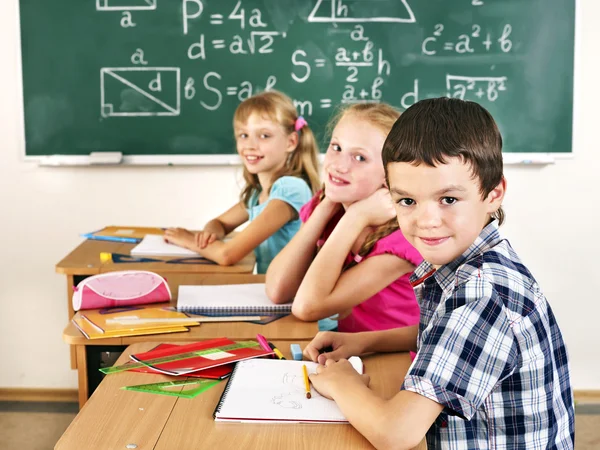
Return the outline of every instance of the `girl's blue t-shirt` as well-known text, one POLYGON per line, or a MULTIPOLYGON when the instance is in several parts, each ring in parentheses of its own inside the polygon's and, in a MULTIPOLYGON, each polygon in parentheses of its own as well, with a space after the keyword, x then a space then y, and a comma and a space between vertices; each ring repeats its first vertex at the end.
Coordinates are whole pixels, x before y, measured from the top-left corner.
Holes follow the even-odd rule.
POLYGON ((297 213, 297 218, 288 222, 270 237, 259 245, 254 251, 256 257, 258 274, 265 274, 270 263, 281 250, 293 237, 298 231, 302 222, 299 218, 299 212, 302 206, 312 198, 312 192, 307 182, 300 178, 292 176, 284 176, 275 181, 271 188, 268 200, 261 204, 258 204, 259 193, 255 192, 251 197, 248 203, 249 220, 252 221, 263 211, 271 200, 281 200, 287 203, 295 209, 297 213))

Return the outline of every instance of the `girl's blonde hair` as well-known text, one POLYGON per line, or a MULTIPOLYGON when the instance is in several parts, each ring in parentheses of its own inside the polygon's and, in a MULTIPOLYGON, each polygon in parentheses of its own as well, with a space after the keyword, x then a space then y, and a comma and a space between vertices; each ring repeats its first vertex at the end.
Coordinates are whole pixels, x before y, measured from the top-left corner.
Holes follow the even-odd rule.
MULTIPOLYGON (((248 98, 239 105, 235 112, 233 119, 234 128, 236 123, 245 123, 253 113, 282 126, 288 135, 295 132, 295 124, 298 117, 294 104, 288 96, 278 91, 273 90, 260 93, 248 98)), ((273 182, 282 176, 294 176, 304 179, 314 193, 319 189, 320 181, 317 157, 318 153, 317 143, 313 133, 307 124, 299 132, 298 146, 290 155, 285 165, 274 177, 273 182)), ((246 185, 239 196, 241 200, 246 206, 252 195, 261 190, 257 174, 251 174, 244 166, 243 175, 246 185)))
MULTIPOLYGON (((396 121, 400 116, 400 112, 389 105, 384 103, 359 103, 340 109, 332 119, 328 126, 328 134, 331 135, 335 127, 340 121, 344 117, 351 115, 360 120, 364 120, 371 125, 379 129, 387 136, 396 121)), ((399 229, 398 221, 394 218, 384 224, 379 226, 368 235, 358 253, 362 258, 372 250, 377 241, 399 229)), ((325 188, 323 185, 321 197, 321 201, 325 196, 325 188)), ((346 269, 356 265, 355 260, 346 267, 346 269)))

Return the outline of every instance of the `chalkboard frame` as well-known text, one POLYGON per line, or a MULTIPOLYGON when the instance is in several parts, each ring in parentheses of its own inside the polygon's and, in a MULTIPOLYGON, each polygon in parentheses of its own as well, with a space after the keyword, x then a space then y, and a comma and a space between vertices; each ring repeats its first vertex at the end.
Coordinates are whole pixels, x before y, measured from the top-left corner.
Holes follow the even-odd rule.
MULTIPOLYGON (((24 161, 37 163, 44 166, 78 166, 101 165, 167 166, 190 165, 228 165, 237 166, 241 165, 241 159, 235 154, 222 154, 190 155, 168 154, 136 155, 124 155, 117 161, 96 160, 92 155, 71 155, 65 154, 31 155, 27 154, 24 117, 24 103, 22 46, 18 45, 18 61, 17 66, 19 74, 20 91, 21 127, 21 153, 24 161)), ((578 70, 580 66, 581 45, 581 13, 580 0, 574 0, 574 16, 575 20, 574 29, 574 42, 572 120, 571 149, 566 152, 526 153, 503 152, 505 164, 551 164, 558 160, 576 157, 576 142, 578 117, 577 99, 579 95, 578 80, 578 70)), ((18 23, 19 41, 21 36, 20 32, 21 22, 19 17, 18 23)))

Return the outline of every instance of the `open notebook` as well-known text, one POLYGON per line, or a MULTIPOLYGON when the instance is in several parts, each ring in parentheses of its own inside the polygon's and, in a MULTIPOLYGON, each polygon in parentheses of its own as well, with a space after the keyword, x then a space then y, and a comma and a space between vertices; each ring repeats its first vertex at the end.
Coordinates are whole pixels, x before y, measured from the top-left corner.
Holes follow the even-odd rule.
POLYGON ((285 314, 291 312, 292 303, 280 304, 273 303, 266 295, 264 282, 254 284, 222 285, 187 285, 179 286, 177 306, 178 311, 212 315, 218 314, 227 315, 262 315, 285 314))
POLYGON ((163 235, 147 234, 144 237, 138 245, 131 250, 131 256, 163 256, 186 257, 200 257, 200 255, 193 251, 164 241, 163 235))
MULTIPOLYGON (((314 373, 318 364, 313 362, 286 360, 252 359, 237 363, 214 413, 215 421, 287 423, 293 422, 310 423, 349 423, 334 401, 323 397, 311 387, 311 399, 306 399, 302 366, 306 364, 309 374, 314 373)), ((359 374, 363 372, 362 359, 353 356, 350 361, 359 374)))

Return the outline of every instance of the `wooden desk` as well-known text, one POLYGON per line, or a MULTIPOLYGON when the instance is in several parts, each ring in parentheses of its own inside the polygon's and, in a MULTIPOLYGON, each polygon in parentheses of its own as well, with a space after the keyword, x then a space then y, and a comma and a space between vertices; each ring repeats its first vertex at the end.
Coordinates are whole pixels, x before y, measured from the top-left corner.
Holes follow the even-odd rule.
MULTIPOLYGON (((178 258, 155 258, 166 260, 159 262, 133 263, 102 263, 99 256, 101 252, 108 252, 129 255, 131 250, 136 244, 91 240, 85 240, 76 248, 56 265, 55 269, 57 273, 66 275, 67 291, 68 320, 70 321, 74 314, 72 305, 73 287, 88 276, 114 271, 125 270, 146 270, 154 272, 166 278, 171 290, 173 299, 177 298, 177 289, 180 284, 230 284, 249 281, 236 281, 235 276, 252 273, 255 263, 254 253, 252 252, 237 264, 230 266, 221 266, 213 264, 173 264, 166 261, 178 258), (234 277, 229 279, 229 275, 234 277)), ((71 348, 71 369, 77 369, 77 361, 74 348, 71 348)))
POLYGON ((290 343, 300 343, 304 344, 310 341, 318 331, 318 322, 303 322, 290 315, 264 325, 255 324, 244 322, 230 322, 204 323, 199 326, 190 327, 188 332, 149 335, 90 340, 85 338, 70 321, 63 333, 63 340, 75 348, 78 377, 79 401, 80 409, 85 404, 89 397, 90 381, 88 370, 88 356, 90 352, 90 347, 103 346, 103 351, 107 351, 106 346, 114 347, 114 351, 120 351, 123 346, 143 342, 150 342, 159 343, 167 340, 178 343, 193 342, 222 337, 226 337, 233 340, 244 340, 255 339, 257 334, 261 334, 270 340, 281 342, 289 350, 290 343))
MULTIPOLYGON (((368 441, 349 425, 325 424, 262 424, 215 423, 212 414, 225 385, 225 381, 192 399, 120 390, 124 386, 168 381, 167 376, 125 372, 107 376, 68 428, 55 446, 56 450, 95 449, 126 449, 128 444, 136 444, 136 450, 205 449, 318 449, 360 449, 373 448, 368 441)), ((388 399, 398 391, 410 363, 409 353, 369 355, 363 358, 366 373, 370 374, 372 389, 388 399)), ((128 355, 148 350, 157 344, 145 343, 133 345, 126 350, 117 363, 121 364, 128 360, 128 355)), ((290 357, 288 343, 274 341, 286 356, 290 357)), ((423 441, 416 449, 423 450, 427 447, 423 441)))

